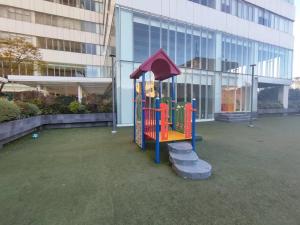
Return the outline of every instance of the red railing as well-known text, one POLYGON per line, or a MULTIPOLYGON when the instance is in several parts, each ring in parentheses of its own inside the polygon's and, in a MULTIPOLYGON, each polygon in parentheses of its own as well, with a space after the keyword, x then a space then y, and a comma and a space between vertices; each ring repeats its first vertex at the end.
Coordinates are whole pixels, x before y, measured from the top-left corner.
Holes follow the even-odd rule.
POLYGON ((192 136, 192 129, 191 124, 192 126, 191 120, 192 122, 192 116, 193 108, 191 103, 186 103, 185 106, 184 127, 185 138, 191 138, 192 136))
POLYGON ((160 104, 160 109, 150 108, 144 108, 145 114, 145 135, 150 139, 156 140, 156 111, 159 110, 160 112, 160 140, 168 140, 168 134, 169 122, 168 124, 169 111, 168 113, 169 108, 167 104, 163 103, 160 104))
POLYGON ((166 103, 162 103, 160 104, 161 114, 160 122, 161 124, 161 140, 168 140, 168 135, 169 125, 168 120, 169 122, 169 107, 166 103))
POLYGON ((156 136, 156 118, 155 113, 156 115, 156 109, 154 108, 144 108, 145 114, 145 131, 144 131, 146 136, 151 139, 155 140, 156 136))

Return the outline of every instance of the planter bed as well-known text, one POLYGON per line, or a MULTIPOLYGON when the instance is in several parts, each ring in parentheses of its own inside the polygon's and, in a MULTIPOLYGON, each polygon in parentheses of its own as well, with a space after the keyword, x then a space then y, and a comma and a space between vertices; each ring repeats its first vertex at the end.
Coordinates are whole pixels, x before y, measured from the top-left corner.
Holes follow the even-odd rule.
POLYGON ((48 115, 44 115, 23 119, 0 123, 0 148, 5 144, 17 139, 32 132, 37 128, 43 127, 48 129, 53 128, 62 128, 83 127, 106 126, 110 125, 112 122, 112 117, 113 119, 112 113, 93 113, 89 114, 68 114, 48 115))

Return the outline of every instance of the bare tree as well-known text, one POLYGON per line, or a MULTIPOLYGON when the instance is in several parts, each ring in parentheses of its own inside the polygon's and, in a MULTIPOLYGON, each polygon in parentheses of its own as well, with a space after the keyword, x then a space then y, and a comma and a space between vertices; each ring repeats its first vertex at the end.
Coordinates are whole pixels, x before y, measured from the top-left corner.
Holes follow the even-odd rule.
MULTIPOLYGON (((0 39, 0 60, 3 66, 2 69, 2 73, 3 77, 7 79, 8 75, 15 74, 19 70, 20 64, 25 63, 32 65, 32 71, 39 69, 44 63, 42 60, 42 56, 40 52, 39 48, 35 47, 32 43, 27 41, 24 37, 16 37, 13 38, 0 39)), ((1 82, 0 89, 0 93, 1 93, 6 82, 1 82)))

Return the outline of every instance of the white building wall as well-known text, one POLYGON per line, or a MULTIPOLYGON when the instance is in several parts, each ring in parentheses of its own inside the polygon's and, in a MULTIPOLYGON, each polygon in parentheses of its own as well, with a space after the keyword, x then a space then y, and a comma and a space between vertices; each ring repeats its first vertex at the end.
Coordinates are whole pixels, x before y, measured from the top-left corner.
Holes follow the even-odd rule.
MULTIPOLYGON (((32 15, 33 23, 9 19, 0 17, 0 31, 36 37, 36 36, 77 42, 94 44, 99 45, 103 45, 104 41, 104 35, 76 30, 69 29, 58 27, 39 24, 34 23, 35 20, 33 12, 32 15)), ((103 14, 83 9, 50 2, 42 0, 0 0, 0 4, 23 9, 59 16, 70 18, 83 21, 87 21, 97 23, 103 23, 103 14)), ((49 50, 41 49, 43 60, 47 62, 65 64, 71 64, 90 65, 97 66, 104 65, 105 61, 103 56, 62 51, 49 50)))

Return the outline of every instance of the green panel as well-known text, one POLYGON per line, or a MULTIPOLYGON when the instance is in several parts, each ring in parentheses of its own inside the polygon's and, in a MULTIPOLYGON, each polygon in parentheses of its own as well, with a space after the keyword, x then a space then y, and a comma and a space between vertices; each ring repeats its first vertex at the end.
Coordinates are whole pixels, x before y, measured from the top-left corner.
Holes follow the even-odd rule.
POLYGON ((179 103, 175 104, 175 125, 176 131, 183 133, 184 133, 184 125, 185 103, 179 103))

